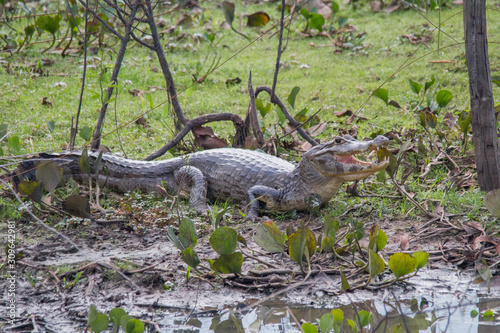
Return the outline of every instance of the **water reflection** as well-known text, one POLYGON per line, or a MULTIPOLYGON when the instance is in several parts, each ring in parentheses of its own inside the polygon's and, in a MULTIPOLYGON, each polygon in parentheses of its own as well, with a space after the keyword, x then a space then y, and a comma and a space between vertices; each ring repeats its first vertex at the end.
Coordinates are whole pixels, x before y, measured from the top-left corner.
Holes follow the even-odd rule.
MULTIPOLYGON (((413 333, 422 332, 476 332, 481 333, 500 332, 500 321, 496 316, 500 309, 500 298, 479 298, 473 303, 465 303, 452 296, 440 297, 440 304, 435 304, 430 301, 431 297, 422 297, 406 301, 389 300, 385 302, 375 301, 360 302, 338 307, 343 310, 345 319, 342 325, 343 332, 351 332, 346 319, 359 322, 355 314, 362 310, 372 313, 373 320, 370 325, 365 327, 365 332, 409 332, 413 333), (493 310, 493 317, 488 317, 483 315, 488 310, 493 310), (471 316, 471 311, 477 311, 478 317, 471 316)), ((160 332, 201 332, 229 333, 238 332, 260 332, 265 333, 292 332, 301 332, 297 323, 309 322, 315 324, 326 313, 330 312, 331 308, 318 308, 302 305, 293 306, 278 300, 258 306, 253 309, 227 309, 221 312, 211 309, 205 311, 193 313, 186 322, 187 314, 155 314, 162 319, 157 321, 164 329, 160 332)))

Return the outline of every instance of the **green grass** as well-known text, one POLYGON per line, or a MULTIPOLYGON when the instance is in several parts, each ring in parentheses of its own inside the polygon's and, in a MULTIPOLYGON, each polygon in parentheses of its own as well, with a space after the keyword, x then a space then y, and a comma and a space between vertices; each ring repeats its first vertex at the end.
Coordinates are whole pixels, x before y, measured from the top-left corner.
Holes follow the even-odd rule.
MULTIPOLYGON (((345 5, 340 11, 358 31, 353 34, 366 33, 358 51, 347 50, 337 54, 326 37, 305 37, 299 33, 306 26, 303 17, 299 16, 292 24, 281 61, 285 65, 280 71, 276 93, 284 102, 293 87, 300 86, 295 111, 289 108, 293 115, 303 108, 321 111, 318 115, 322 121, 328 121, 329 127, 318 139, 324 140, 354 125, 345 123, 347 118, 338 118, 332 112, 350 109, 355 111, 362 106, 372 91, 388 80, 384 86, 389 92, 389 98, 398 101, 403 109, 392 108, 377 98, 371 98, 359 113, 369 120, 357 122, 359 139, 378 132, 394 131, 401 133, 413 128, 420 130, 416 115, 405 106, 415 98, 408 83, 408 78, 423 83, 435 75, 437 82, 431 90, 447 89, 455 95, 451 102, 439 115, 438 120, 447 112, 458 113, 469 108, 468 76, 464 58, 464 46, 441 34, 441 47, 451 46, 437 51, 437 31, 433 35, 434 40, 428 43, 430 48, 413 45, 400 35, 432 30, 423 26, 429 22, 412 10, 402 10, 389 14, 371 12, 367 4, 355 10, 345 5), (409 66, 396 74, 397 69, 414 53, 409 66), (454 63, 430 63, 436 60, 450 60, 454 63), (413 63, 416 58, 432 53, 413 63)), ((218 3, 206 2, 202 19, 193 28, 162 35, 162 42, 170 66, 184 112, 190 119, 207 113, 232 112, 245 116, 248 105, 247 81, 251 70, 254 86, 272 85, 278 36, 268 38, 275 30, 257 40, 262 29, 243 28, 243 32, 256 42, 250 43, 230 30, 224 30, 220 26, 224 19, 218 3), (200 84, 193 84, 191 75, 197 63, 209 59, 199 76, 205 73, 209 63, 218 54, 223 65, 211 74, 200 84), (212 46, 205 38, 193 37, 208 31, 216 35, 212 46), (239 77, 241 84, 227 88, 225 81, 239 77), (184 32, 188 34, 181 41, 174 41, 184 32), (192 93, 188 96, 183 92, 192 85, 192 93)), ((81 86, 83 58, 80 54, 63 58, 57 55, 38 53, 47 46, 42 44, 12 55, 2 53, 0 73, 0 124, 8 124, 13 136, 18 136, 22 145, 18 154, 64 149, 69 141, 71 123, 76 114, 81 86), (42 66, 43 76, 30 74, 31 67, 24 64, 34 64, 46 58, 55 62, 50 66, 42 66), (55 129, 52 134, 47 127, 47 121, 55 121, 55 129), (53 106, 41 105, 44 97, 53 102, 53 106)), ((173 138, 174 126, 172 112, 168 110, 166 92, 162 89, 138 99, 127 91, 135 89, 147 91, 152 87, 164 87, 165 83, 154 53, 131 42, 120 73, 116 109, 122 142, 129 157, 141 159, 173 138), (143 115, 147 118, 150 128, 135 124, 134 120, 143 115)), ((108 47, 90 56, 79 127, 95 127, 101 104, 99 94, 108 83, 116 55, 108 47), (104 82, 99 81, 99 72, 104 72, 104 82)), ((444 174, 435 184, 424 187, 412 178, 409 186, 415 188, 422 200, 444 200, 453 211, 463 211, 464 202, 475 207, 471 212, 479 214, 481 193, 475 189, 465 192, 442 191, 437 184, 445 179, 444 174)), ((453 6, 442 9, 443 30, 457 41, 463 44, 462 7, 453 6)), ((488 11, 489 50, 491 68, 498 70, 500 64, 499 39, 494 32, 500 30, 500 21, 495 19, 496 12, 488 11)), ((114 104, 108 108, 102 143, 120 154, 120 145, 115 131, 114 104)), ((265 10, 271 17, 271 23, 276 23, 280 15, 275 2, 244 7, 240 3, 236 7, 237 14, 265 10)), ((232 125, 225 123, 209 124, 220 137, 229 138, 235 133, 232 125)), ((262 121, 264 127, 270 128, 278 121, 274 108, 262 121)), ((390 214, 405 214, 412 208, 404 202, 390 214)), ((163 16, 169 26, 175 23, 181 12, 163 16)), ((438 23, 438 11, 425 14, 430 21, 438 23)), ((14 155, 4 140, 0 145, 6 155, 14 155)), ((379 208, 387 209, 395 202, 378 201, 379 208)), ((77 146, 88 144, 81 137, 77 137, 77 146)), ((338 28, 335 17, 326 25, 338 28)), ((25 23, 21 21, 13 24, 22 31, 25 23)), ((494 85, 494 96, 499 99, 500 89, 494 85)), ((114 44, 115 38, 107 37, 105 43, 114 44)), ((51 39, 44 33, 40 40, 51 39)), ((262 98, 265 104, 269 98, 263 94, 262 98)), ((49 12, 57 9, 49 4, 49 12)))

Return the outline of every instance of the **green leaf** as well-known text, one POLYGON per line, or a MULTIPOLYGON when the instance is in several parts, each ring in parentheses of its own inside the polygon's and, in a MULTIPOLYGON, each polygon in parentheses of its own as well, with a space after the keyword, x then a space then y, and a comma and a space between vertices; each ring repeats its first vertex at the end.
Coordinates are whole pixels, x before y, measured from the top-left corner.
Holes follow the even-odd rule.
POLYGON ((302 8, 300 11, 300 12, 307 20, 311 17, 311 13, 305 8, 302 8))
POLYGON ((81 154, 79 161, 79 164, 82 171, 87 174, 90 174, 90 162, 87 149, 84 149, 81 154))
POLYGON ((187 248, 191 246, 194 247, 197 243, 197 239, 196 228, 194 222, 190 219, 186 217, 184 217, 181 222, 179 228, 179 232, 178 237, 184 248, 187 248))
POLYGON ((487 285, 488 293, 490 293, 490 284, 492 276, 491 270, 490 269, 485 260, 482 261, 482 262, 477 265, 477 269, 478 273, 483 280, 487 282, 487 285))
POLYGON ((426 108, 421 110, 419 116, 421 125, 425 128, 427 127, 427 126, 431 128, 435 128, 437 124, 437 119, 436 115, 431 112, 428 108, 426 108))
POLYGON ((350 289, 350 286, 345 276, 345 275, 341 269, 341 286, 342 290, 347 291, 350 289))
POLYGON ((247 27, 260 27, 264 26, 269 22, 270 18, 268 14, 262 11, 260 11, 253 14, 247 16, 247 27))
POLYGON ((374 277, 381 273, 385 270, 385 264, 382 258, 376 253, 372 250, 370 248, 369 253, 369 269, 370 277, 374 277))
POLYGON ((387 242, 387 235, 379 228, 377 224, 376 224, 370 229, 369 240, 369 249, 371 249, 376 252, 377 252, 381 250, 386 246, 387 242))
POLYGON ((422 88, 422 85, 417 82, 414 81, 410 79, 408 79, 409 84, 412 91, 418 95, 422 88))
POLYGON ((57 163, 53 162, 49 162, 47 163, 43 162, 37 167, 36 172, 36 179, 40 181, 43 185, 46 191, 51 193, 55 189, 62 179, 63 172, 57 163))
POLYGON ((291 91, 288 97, 287 98, 288 103, 291 105, 292 109, 296 108, 295 107, 295 103, 296 97, 300 90, 300 87, 296 86, 291 90, 291 91))
POLYGON ((402 276, 409 274, 415 270, 417 266, 418 260, 408 254, 404 253, 396 253, 389 257, 389 267, 398 280, 402 276))
POLYGON ((100 166, 101 166, 103 154, 104 154, 104 150, 99 150, 99 152, 98 156, 94 162, 93 167, 93 172, 94 174, 98 174, 100 166))
POLYGON ((21 150, 21 147, 19 137, 16 135, 12 136, 10 136, 7 143, 7 147, 11 150, 14 155, 19 155, 21 150))
POLYGON ((26 37, 30 37, 34 34, 35 30, 35 26, 33 25, 29 25, 24 28, 24 32, 26 36, 26 37))
POLYGON ((373 94, 374 96, 379 98, 384 101, 387 106, 388 104, 388 90, 383 88, 378 88, 373 94))
POLYGON ((47 121, 47 125, 50 132, 53 133, 55 126, 55 122, 53 121, 47 121))
POLYGON ((231 27, 234 19, 235 6, 234 3, 227 1, 223 1, 222 5, 221 7, 224 14, 226 20, 231 27))
POLYGON ((132 317, 127 315, 125 317, 124 315, 121 319, 120 325, 124 332, 126 332, 126 326, 128 322, 129 321, 135 318, 132 317))
POLYGON ((322 31, 322 28, 325 23, 325 19, 324 19, 323 15, 315 13, 311 13, 311 16, 308 21, 310 27, 319 31, 322 31))
POLYGON ((306 323, 308 322, 304 323, 301 326, 304 333, 318 333, 318 330, 316 326, 310 323, 306 323))
POLYGON ((106 330, 109 324, 109 319, 107 315, 103 313, 98 312, 93 304, 90 307, 88 320, 87 325, 91 328, 93 332, 98 333, 102 332, 106 330))
POLYGON ((424 92, 427 92, 428 89, 433 86, 436 81, 435 77, 433 76, 435 75, 432 75, 431 80, 426 82, 425 81, 424 88, 424 92))
POLYGON ((488 310, 483 313, 483 317, 485 321, 493 321, 494 319, 494 314, 492 310, 488 310))
POLYGON ((229 255, 233 253, 236 249, 238 236, 235 230, 227 226, 223 226, 215 230, 210 237, 209 242, 211 246, 218 254, 223 255, 229 255))
POLYGON ((445 107, 451 100, 454 96, 453 97, 452 93, 447 90, 441 90, 437 93, 436 97, 436 101, 441 108, 445 107))
POLYGON ((36 203, 40 203, 42 198, 43 194, 41 186, 41 183, 36 181, 26 181, 24 180, 19 183, 18 187, 20 195, 26 195, 31 200, 36 203))
POLYGON ((110 310, 109 315, 110 320, 113 324, 113 332, 116 333, 118 330, 120 326, 121 320, 122 317, 127 315, 125 310, 121 308, 112 308, 114 309, 110 310))
POLYGON ((184 262, 190 266, 196 269, 196 267, 200 264, 200 260, 193 248, 191 246, 181 251, 181 257, 184 262))
POLYGON ((334 318, 332 314, 333 313, 326 313, 322 315, 322 316, 319 323, 320 329, 322 333, 329 332, 333 329, 334 323, 334 318))
POLYGON ((90 207, 89 203, 87 199, 79 195, 72 195, 63 200, 62 205, 62 209, 69 214, 77 217, 86 218, 92 218, 90 211, 90 207))
POLYGON ((334 219, 332 215, 327 213, 323 214, 324 220, 324 234, 328 237, 335 237, 336 234, 340 227, 340 223, 338 219, 334 219))
POLYGON ((240 252, 236 252, 228 255, 221 255, 218 259, 213 262, 212 268, 218 272, 223 274, 227 274, 231 273, 238 274, 241 272, 241 267, 243 260, 243 256, 240 252))
POLYGON ((292 260, 302 265, 302 260, 305 255, 307 262, 314 253, 316 248, 316 239, 314 233, 310 230, 305 227, 304 228, 300 228, 294 233, 290 235, 288 240, 289 250, 289 254, 292 260))
POLYGON ((173 243, 176 248, 182 251, 184 248, 180 241, 179 240, 172 227, 168 225, 167 230, 167 236, 169 240, 173 243))
POLYGON ((62 17, 60 14, 57 14, 52 16, 48 15, 43 15, 38 17, 38 18, 35 22, 36 27, 45 31, 48 32, 53 35, 59 30, 60 26, 59 22, 61 21, 62 17))
POLYGON ((270 252, 284 252, 285 235, 277 228, 276 224, 272 221, 265 221, 257 226, 254 238, 255 243, 264 249, 270 252))
POLYGON ((351 332, 357 332, 356 327, 356 325, 354 321, 350 319, 347 319, 347 322, 351 332))
POLYGON ((459 116, 458 121, 459 125, 461 129, 462 133, 466 134, 470 125, 471 121, 471 117, 470 113, 466 111, 462 111, 459 116))
POLYGON ((129 320, 128 320, 124 329, 125 332, 128 333, 143 333, 145 329, 145 326, 143 322, 137 319, 133 318, 129 320))
POLYGON ((424 251, 417 251, 411 255, 415 258, 417 259, 417 264, 416 268, 417 270, 420 269, 425 266, 428 260, 429 255, 430 254, 424 251))
POLYGON ((256 99, 256 107, 259 112, 263 118, 270 112, 272 107, 271 103, 267 103, 266 106, 264 106, 262 101, 258 99, 256 99))
POLYGON ((334 1, 331 1, 330 3, 332 11, 333 14, 338 13, 340 9, 338 3, 334 1))
POLYGON ((477 317, 479 313, 477 312, 479 311, 473 310, 470 312, 470 317, 473 318, 477 317))
POLYGON ((326 252, 334 252, 335 250, 335 238, 326 236, 326 237, 323 238, 321 245, 321 249, 326 252))
POLYGON ((82 128, 81 128, 79 132, 80 138, 81 136, 84 140, 89 141, 91 139, 92 133, 92 129, 90 127, 86 126, 82 128))
POLYGON ((279 109, 277 109, 276 112, 279 120, 279 124, 282 126, 284 126, 286 122, 286 118, 282 111, 279 109))
POLYGON ((332 310, 331 311, 331 315, 332 313, 334 319, 334 323, 338 325, 341 325, 344 319, 344 314, 342 309, 334 309, 332 310))
POLYGON ((373 318, 372 314, 370 312, 363 310, 362 310, 358 312, 356 317, 357 317, 360 327, 364 327, 368 325, 372 322, 373 318))

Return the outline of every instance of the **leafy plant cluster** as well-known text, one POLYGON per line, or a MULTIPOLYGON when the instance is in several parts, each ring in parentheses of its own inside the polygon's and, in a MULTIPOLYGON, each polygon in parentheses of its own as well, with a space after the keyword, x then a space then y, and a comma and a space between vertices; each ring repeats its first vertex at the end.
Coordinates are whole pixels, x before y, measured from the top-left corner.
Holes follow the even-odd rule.
POLYGON ((120 329, 126 333, 142 333, 145 329, 144 323, 140 320, 130 316, 121 308, 113 308, 108 314, 100 312, 96 309, 95 305, 90 305, 87 323, 87 327, 94 333, 99 333, 107 330, 110 322, 112 323, 113 328, 112 332, 117 333, 120 329))

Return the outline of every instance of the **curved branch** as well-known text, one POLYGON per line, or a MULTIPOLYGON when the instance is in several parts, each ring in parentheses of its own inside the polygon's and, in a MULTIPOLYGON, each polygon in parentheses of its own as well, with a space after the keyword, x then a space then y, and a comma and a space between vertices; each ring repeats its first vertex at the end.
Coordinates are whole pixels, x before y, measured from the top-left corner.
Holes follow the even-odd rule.
MULTIPOLYGON (((204 115, 189 121, 186 124, 177 136, 169 142, 162 147, 142 160, 150 161, 159 157, 166 153, 170 149, 178 144, 194 127, 203 125, 210 122, 219 121, 232 121, 236 129, 235 141, 241 140, 241 137, 245 135, 245 125, 243 120, 237 115, 230 113, 222 113, 218 114, 212 114, 204 115)), ((243 140, 244 143, 244 137, 243 140)))
POLYGON ((272 89, 266 86, 259 86, 255 91, 256 98, 260 92, 264 91, 268 93, 271 97, 271 102, 279 107, 289 122, 304 139, 314 146, 319 143, 313 139, 306 133, 304 129, 301 128, 301 123, 294 119, 292 115, 288 111, 286 107, 277 96, 276 94, 273 95, 272 89))

